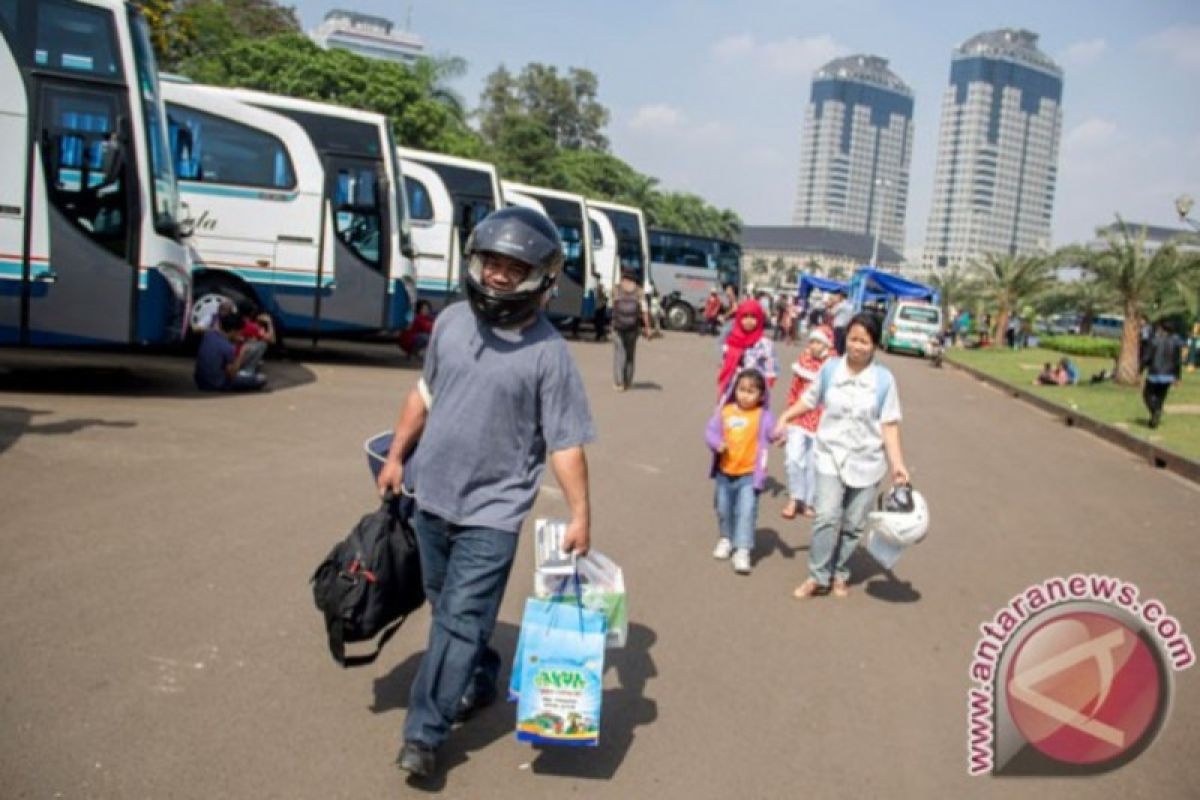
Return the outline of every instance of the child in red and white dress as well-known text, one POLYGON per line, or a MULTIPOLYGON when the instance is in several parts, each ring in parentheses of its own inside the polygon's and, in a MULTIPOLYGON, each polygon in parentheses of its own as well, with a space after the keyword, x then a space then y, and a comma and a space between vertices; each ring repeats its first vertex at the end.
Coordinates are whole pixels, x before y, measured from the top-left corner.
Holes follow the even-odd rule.
MULTIPOLYGON (((786 444, 785 469, 790 500, 781 513, 785 519, 793 519, 799 514, 809 517, 813 516, 813 498, 815 486, 815 455, 813 450, 816 432, 822 410, 814 409, 789 422, 786 444)), ((821 367, 830 354, 833 340, 832 330, 826 325, 812 328, 805 348, 792 366, 793 377, 788 396, 788 406, 792 405, 816 378, 821 367)))

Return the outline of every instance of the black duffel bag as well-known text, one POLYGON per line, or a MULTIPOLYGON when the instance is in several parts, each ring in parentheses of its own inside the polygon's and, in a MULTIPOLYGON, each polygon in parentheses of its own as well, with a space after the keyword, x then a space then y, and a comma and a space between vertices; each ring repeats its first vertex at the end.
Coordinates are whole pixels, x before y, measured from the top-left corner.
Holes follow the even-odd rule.
POLYGON ((397 497, 389 493, 378 510, 364 516, 345 539, 334 547, 316 570, 311 579, 315 604, 324 616, 330 652, 335 660, 344 667, 359 666, 372 663, 409 614, 424 603, 425 598, 415 534, 409 522, 415 506, 413 498, 405 493, 397 497), (345 644, 373 640, 382 631, 373 653, 346 656, 345 644))

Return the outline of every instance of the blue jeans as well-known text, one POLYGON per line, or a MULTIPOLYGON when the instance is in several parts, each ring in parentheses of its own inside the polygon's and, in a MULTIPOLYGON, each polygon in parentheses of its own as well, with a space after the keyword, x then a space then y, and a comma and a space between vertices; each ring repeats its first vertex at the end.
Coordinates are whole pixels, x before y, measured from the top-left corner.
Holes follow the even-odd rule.
POLYGON ((809 553, 809 574, 820 586, 830 586, 831 577, 843 581, 849 581, 848 559, 857 546, 865 527, 867 517, 876 494, 876 485, 854 488, 845 486, 838 476, 816 472, 815 513, 812 538, 809 553))
POLYGON ((718 472, 716 476, 715 504, 718 517, 720 536, 731 540, 734 548, 752 551, 754 546, 758 501, 758 494, 753 485, 754 477, 752 473, 742 476, 734 477, 718 472))
POLYGON ((488 646, 516 552, 518 537, 515 533, 479 527, 461 527, 418 509, 411 518, 419 546, 424 588, 433 613, 427 649, 411 689, 409 707, 404 727, 404 738, 436 748, 445 741, 464 693, 494 690, 500 666, 499 654, 488 646))

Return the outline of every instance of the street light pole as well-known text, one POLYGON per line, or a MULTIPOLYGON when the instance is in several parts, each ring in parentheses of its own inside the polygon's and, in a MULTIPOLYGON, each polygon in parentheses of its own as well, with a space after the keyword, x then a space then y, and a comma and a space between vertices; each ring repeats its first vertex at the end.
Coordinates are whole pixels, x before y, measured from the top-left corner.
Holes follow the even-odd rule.
MULTIPOLYGON (((878 268, 877 259, 881 232, 882 216, 882 197, 883 195, 882 188, 876 192, 877 199, 875 205, 875 212, 876 220, 872 251, 870 262, 871 268, 878 268)), ((875 183, 876 187, 891 186, 891 181, 886 178, 876 178, 875 183)))

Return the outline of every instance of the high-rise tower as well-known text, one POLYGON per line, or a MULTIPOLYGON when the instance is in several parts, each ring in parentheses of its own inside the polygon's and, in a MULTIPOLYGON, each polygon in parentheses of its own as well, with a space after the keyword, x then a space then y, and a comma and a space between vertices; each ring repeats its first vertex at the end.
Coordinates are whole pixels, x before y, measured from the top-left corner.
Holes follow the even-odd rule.
POLYGON ((1024 29, 1001 29, 976 35, 954 50, 949 85, 944 96, 932 205, 924 245, 924 267, 932 269, 961 265, 989 252, 1016 255, 1049 247, 1061 123, 1062 69, 1037 48, 1037 35, 1024 29))
POLYGON ((870 55, 855 55, 830 61, 815 74, 806 115, 794 223, 799 226, 814 226, 875 236, 877 229, 882 242, 902 252, 905 240, 905 216, 912 142, 913 94, 907 85, 889 69, 887 59, 870 55))

